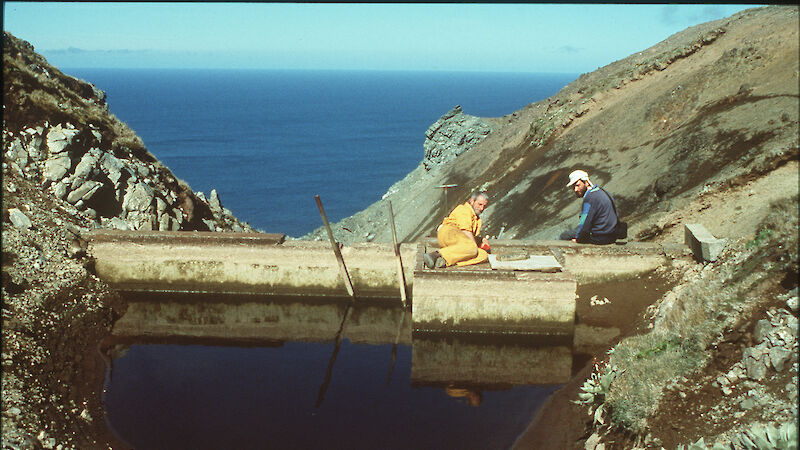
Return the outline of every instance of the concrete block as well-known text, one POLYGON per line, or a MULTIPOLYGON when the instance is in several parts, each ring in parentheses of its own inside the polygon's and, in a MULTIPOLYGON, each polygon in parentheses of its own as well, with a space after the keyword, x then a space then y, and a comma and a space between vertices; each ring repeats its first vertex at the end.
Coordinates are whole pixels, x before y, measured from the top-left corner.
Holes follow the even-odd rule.
POLYGON ((724 249, 726 244, 726 240, 715 238, 702 224, 685 224, 685 244, 690 247, 696 259, 700 261, 712 262, 717 260, 719 256, 724 249))
POLYGON ((475 271, 441 270, 437 272, 429 270, 415 272, 413 296, 413 325, 415 330, 427 332, 457 332, 547 334, 572 334, 574 328, 576 291, 577 283, 572 275, 565 273, 475 271))
MULTIPOLYGON (((328 242, 316 241, 283 241, 283 236, 253 233, 174 232, 152 232, 104 230, 89 236, 89 252, 95 259, 95 269, 99 277, 118 290, 147 291, 242 293, 279 295, 348 296, 336 258, 328 242)), ((357 297, 400 298, 396 257, 390 244, 363 243, 345 247, 341 250, 357 297)), ((408 288, 413 287, 411 262, 416 251, 416 245, 402 244, 401 250, 408 288)))

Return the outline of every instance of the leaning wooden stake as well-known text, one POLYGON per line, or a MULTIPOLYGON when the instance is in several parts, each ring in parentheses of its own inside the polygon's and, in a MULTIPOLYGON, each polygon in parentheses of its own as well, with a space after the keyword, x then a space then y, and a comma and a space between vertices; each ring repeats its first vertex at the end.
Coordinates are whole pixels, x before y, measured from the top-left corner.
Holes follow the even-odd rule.
POLYGON ((399 245, 397 241, 395 223, 391 201, 388 201, 388 205, 393 239, 393 244, 397 262, 398 279, 399 281, 402 304, 404 308, 407 306, 407 292, 403 266, 399 245))
POLYGON ((335 240, 327 218, 319 195, 315 195, 315 199, 317 204, 330 241, 337 259, 340 271, 345 283, 348 293, 353 301, 355 300, 354 292, 352 284, 347 270, 341 253, 339 245, 335 240))

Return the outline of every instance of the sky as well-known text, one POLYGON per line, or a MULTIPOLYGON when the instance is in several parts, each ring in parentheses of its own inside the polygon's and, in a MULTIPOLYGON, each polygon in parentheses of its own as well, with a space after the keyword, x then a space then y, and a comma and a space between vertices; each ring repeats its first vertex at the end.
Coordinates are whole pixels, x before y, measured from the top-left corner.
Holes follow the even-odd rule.
POLYGON ((53 65, 62 68, 191 68, 462 71, 586 73, 647 48, 688 27, 712 20, 720 19, 756 5, 680 4, 463 4, 195 3, 4 2, 4 30, 31 43, 53 65))

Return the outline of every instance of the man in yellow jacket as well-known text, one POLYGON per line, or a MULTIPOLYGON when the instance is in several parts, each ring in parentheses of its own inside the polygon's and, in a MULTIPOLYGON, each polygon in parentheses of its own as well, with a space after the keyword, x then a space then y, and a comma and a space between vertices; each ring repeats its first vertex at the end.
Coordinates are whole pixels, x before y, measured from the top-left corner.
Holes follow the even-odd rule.
MULTIPOLYGON (((454 265, 462 266, 476 264, 486 261, 488 257, 488 252, 477 245, 477 237, 480 231, 481 223, 480 215, 488 205, 488 196, 485 192, 475 191, 467 202, 456 207, 444 220, 437 230, 437 236, 440 250, 424 254, 425 266, 430 269, 454 265)), ((483 236, 481 246, 488 248, 488 240, 483 236)))

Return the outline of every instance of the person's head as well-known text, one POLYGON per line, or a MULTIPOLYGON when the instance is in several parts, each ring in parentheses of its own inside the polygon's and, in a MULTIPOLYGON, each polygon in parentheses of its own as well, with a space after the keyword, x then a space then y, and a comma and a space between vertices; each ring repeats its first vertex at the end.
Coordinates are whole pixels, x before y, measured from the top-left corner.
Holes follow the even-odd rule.
POLYGON ((470 198, 468 202, 472 207, 476 214, 476 215, 480 216, 485 209, 488 205, 489 201, 488 194, 483 191, 476 191, 472 193, 470 198))
POLYGON ((566 186, 572 189, 576 197, 580 198, 584 196, 587 190, 592 187, 592 183, 589 179, 588 173, 582 170, 576 170, 571 172, 569 176, 569 182, 566 186))

